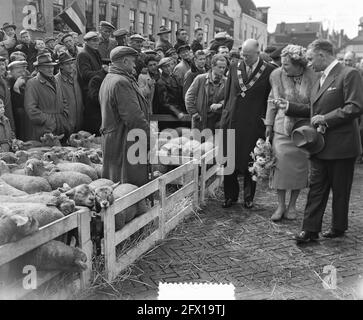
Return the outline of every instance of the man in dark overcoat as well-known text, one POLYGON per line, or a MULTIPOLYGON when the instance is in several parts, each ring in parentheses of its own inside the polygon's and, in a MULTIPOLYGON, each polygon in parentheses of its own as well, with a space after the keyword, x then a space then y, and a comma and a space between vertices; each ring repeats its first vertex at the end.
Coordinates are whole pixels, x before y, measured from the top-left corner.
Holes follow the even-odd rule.
POLYGON ((333 45, 328 40, 316 40, 309 47, 307 54, 312 67, 318 72, 322 72, 321 79, 316 82, 311 94, 311 106, 291 104, 287 107, 286 115, 298 114, 303 117, 309 116, 311 111, 312 117, 311 122, 314 127, 325 127, 324 141, 325 139, 325 147, 321 152, 311 157, 311 167, 310 188, 304 215, 304 220, 301 233, 295 237, 297 243, 306 243, 318 239, 330 192, 331 189, 333 194, 331 229, 322 234, 326 238, 335 238, 343 236, 348 228, 349 203, 354 173, 355 160, 362 153, 361 140, 359 130, 359 118, 363 113, 363 82, 358 70, 354 68, 344 66, 335 58, 333 45))
POLYGON ((76 62, 78 76, 78 80, 82 90, 84 104, 85 108, 84 109, 83 130, 87 131, 93 134, 99 134, 99 116, 100 118, 99 110, 93 109, 88 97, 89 83, 92 78, 96 76, 104 77, 107 72, 108 66, 103 65, 101 56, 98 50, 99 44, 99 35, 95 32, 89 32, 84 36, 85 44, 84 49, 78 54, 76 62))
POLYGON ((112 64, 106 77, 101 86, 99 97, 101 106, 102 120, 102 132, 103 166, 102 177, 109 179, 115 182, 128 183, 140 187, 148 182, 148 168, 147 163, 131 164, 128 154, 129 149, 134 142, 127 141, 128 133, 134 129, 138 129, 146 134, 147 141, 138 140, 141 145, 138 156, 142 156, 142 153, 148 151, 150 132, 149 121, 148 102, 144 97, 133 74, 135 66, 135 61, 138 55, 137 51, 129 47, 119 46, 111 51, 110 55, 112 64))
POLYGON ((248 170, 249 163, 251 159, 250 155, 254 148, 258 139, 264 137, 265 132, 264 119, 266 114, 268 97, 271 89, 269 78, 274 67, 264 62, 259 56, 259 44, 256 40, 250 39, 243 44, 242 53, 243 60, 237 63, 231 65, 225 92, 225 102, 221 120, 221 127, 226 134, 227 129, 232 129, 235 133, 235 170, 233 174, 224 176, 224 184, 225 200, 223 207, 228 208, 238 201, 239 191, 238 174, 244 174, 244 206, 249 209, 253 207, 253 202, 256 189, 256 182, 252 180, 251 174, 248 170))

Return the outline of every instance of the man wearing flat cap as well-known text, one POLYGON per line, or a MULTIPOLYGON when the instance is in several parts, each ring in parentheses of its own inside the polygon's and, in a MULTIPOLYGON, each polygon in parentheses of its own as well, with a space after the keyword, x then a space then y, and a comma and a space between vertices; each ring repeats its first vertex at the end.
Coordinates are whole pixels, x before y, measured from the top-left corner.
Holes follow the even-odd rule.
POLYGON ((15 48, 18 44, 18 40, 16 34, 16 27, 14 24, 8 23, 4 23, 2 29, 4 33, 3 39, 1 39, 0 44, 0 55, 5 56, 7 59, 11 54, 11 53, 15 51, 15 48))
POLYGON ((179 86, 183 87, 184 83, 184 79, 186 74, 191 68, 191 49, 189 45, 183 45, 178 48, 177 51, 181 61, 176 66, 174 70, 174 74, 176 77, 178 81, 179 86))
POLYGON ((71 134, 79 131, 82 129, 84 108, 82 96, 82 91, 77 78, 77 74, 75 66, 75 59, 67 52, 65 52, 60 54, 58 62, 59 64, 59 73, 55 77, 62 91, 63 95, 67 101, 69 105, 69 117, 71 129, 71 134))
POLYGON ((88 95, 89 87, 89 83, 92 78, 96 76, 104 77, 107 74, 108 66, 103 63, 101 56, 98 50, 99 46, 99 37, 97 32, 89 32, 84 37, 85 45, 82 51, 78 54, 76 62, 78 76, 78 80, 82 90, 84 106, 85 106, 84 113, 83 130, 87 131, 93 134, 99 134, 100 124, 99 114, 97 114, 92 110, 89 109, 90 104, 88 95))
POLYGON ((138 55, 136 60, 135 77, 138 78, 140 74, 146 66, 145 62, 146 56, 147 55, 142 52, 142 48, 144 41, 145 43, 145 38, 138 34, 135 34, 130 37, 129 44, 129 46, 138 52, 138 55))
POLYGON ((74 58, 76 58, 79 53, 81 52, 82 48, 76 45, 74 39, 73 35, 70 33, 66 34, 61 38, 61 41, 67 49, 68 53, 74 58))
POLYGON ((15 124, 15 132, 17 139, 24 141, 26 137, 25 135, 24 124, 28 119, 24 107, 24 97, 26 84, 29 78, 30 73, 27 69, 27 61, 12 61, 8 66, 10 74, 8 78, 8 85, 10 89, 13 112, 15 124))
POLYGON ((118 44, 116 40, 115 39, 111 39, 111 36, 115 30, 116 29, 112 24, 105 21, 101 21, 100 24, 99 28, 100 36, 99 52, 100 52, 102 58, 110 58, 110 53, 118 44))
POLYGON ((28 81, 25 90, 25 94, 24 105, 27 116, 29 120, 25 122, 25 141, 32 140, 39 141, 42 136, 46 133, 52 133, 55 135, 64 135, 63 138, 68 139, 70 131, 68 103, 64 97, 60 88, 54 77, 54 67, 58 64, 53 62, 50 53, 46 53, 38 56, 34 65, 38 73, 36 76, 28 81))
POLYGON ((156 34, 159 36, 159 40, 156 42, 155 47, 158 48, 162 48, 164 55, 169 49, 173 48, 173 47, 169 40, 169 36, 171 32, 167 27, 163 26, 161 26, 159 32, 156 34))
POLYGON ((148 182, 148 173, 147 156, 143 164, 131 164, 128 154, 129 148, 135 143, 127 141, 127 137, 130 131, 134 129, 138 129, 145 134, 146 141, 143 139, 139 139, 140 148, 138 157, 142 157, 142 152, 147 154, 150 135, 148 102, 143 95, 133 74, 133 72, 138 52, 130 47, 121 46, 112 50, 110 55, 112 64, 106 77, 102 84, 100 91, 99 98, 101 106, 102 120, 102 128, 101 126, 103 157, 104 161, 103 166, 102 177, 109 179, 115 182, 128 183, 140 187, 148 182))
POLYGON ((126 46, 128 45, 129 31, 125 29, 118 29, 120 30, 116 30, 113 34, 114 37, 117 42, 117 46, 126 46))

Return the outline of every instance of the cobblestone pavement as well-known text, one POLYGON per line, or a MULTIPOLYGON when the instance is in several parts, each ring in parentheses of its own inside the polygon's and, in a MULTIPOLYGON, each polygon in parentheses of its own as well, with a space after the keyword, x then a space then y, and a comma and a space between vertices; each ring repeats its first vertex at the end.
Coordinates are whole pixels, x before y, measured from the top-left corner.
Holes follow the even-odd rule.
MULTIPOLYGON (((220 209, 222 193, 218 194, 218 199, 210 199, 206 208, 196 216, 191 217, 170 234, 165 241, 130 268, 121 281, 93 292, 86 299, 157 299, 159 282, 233 283, 236 289, 236 299, 355 299, 359 297, 358 284, 363 282, 363 165, 357 166, 351 200, 350 215, 350 229, 344 238, 332 240, 321 240, 314 245, 297 246, 292 238, 300 228, 302 221, 302 213, 306 199, 306 191, 301 196, 299 200, 300 217, 295 221, 284 221, 280 223, 272 223, 269 219, 277 203, 275 194, 265 186, 259 184, 256 199, 256 207, 252 210, 245 210, 240 203, 228 210, 220 209), (331 265, 336 268, 338 277, 338 287, 334 290, 328 290, 323 287, 323 280, 328 275, 323 273, 324 267, 331 265)), ((324 230, 329 228, 330 217, 330 204, 324 220, 324 230)))

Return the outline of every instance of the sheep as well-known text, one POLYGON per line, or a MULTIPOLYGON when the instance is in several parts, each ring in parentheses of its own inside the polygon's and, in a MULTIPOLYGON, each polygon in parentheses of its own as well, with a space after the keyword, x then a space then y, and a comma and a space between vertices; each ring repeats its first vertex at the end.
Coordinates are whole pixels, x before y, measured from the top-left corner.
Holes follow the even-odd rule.
POLYGON ((0 195, 3 196, 20 196, 27 195, 27 193, 25 192, 15 188, 7 183, 1 179, 0 180, 0 195))
POLYGON ((94 189, 101 187, 107 186, 111 186, 114 185, 114 182, 110 180, 106 179, 99 179, 94 181, 89 185, 89 186, 94 189))
MULTIPOLYGON (((81 163, 85 165, 87 165, 91 167, 95 170, 96 173, 98 178, 101 178, 102 176, 102 165, 100 164, 95 164, 91 161, 86 152, 82 151, 78 151, 74 153, 73 156, 72 162, 77 163, 81 163)), ((96 179, 91 179, 94 180, 96 179)))
MULTIPOLYGON (((78 133, 74 134, 73 133, 69 139, 69 142, 70 146, 77 148, 85 148, 92 149, 92 148, 96 149, 100 148, 100 144, 99 143, 95 143, 95 135, 90 136, 86 138, 85 138, 81 135, 78 133)), ((99 142, 101 141, 96 141, 99 142)))
POLYGON ((4 153, 0 153, 0 160, 1 160, 8 164, 16 164, 19 159, 18 159, 14 153, 10 152, 2 152, 4 153))
POLYGON ((51 165, 39 160, 32 159, 27 162, 26 167, 26 171, 27 175, 38 176, 43 177, 47 180, 50 185, 52 190, 56 190, 58 188, 62 188, 64 184, 68 185, 72 188, 84 184, 88 184, 92 182, 91 178, 87 175, 78 172, 68 171, 58 172, 54 172, 59 170, 58 166, 51 165))
POLYGON ((42 192, 48 192, 52 191, 51 184, 45 179, 41 177, 35 177, 23 175, 9 174, 5 174, 1 176, 1 179, 11 186, 17 189, 25 192, 29 194, 32 194, 42 192))
POLYGON ((64 218, 64 214, 58 209, 52 206, 47 206, 46 204, 36 203, 15 203, 7 202, 0 204, 0 216, 6 215, 9 216, 17 215, 24 216, 37 220, 39 224, 39 228, 40 228, 60 219, 64 218))
POLYGON ((23 266, 30 265, 35 266, 38 271, 56 271, 75 272, 79 272, 83 271, 87 269, 87 256, 81 249, 69 246, 59 241, 53 240, 49 242, 24 255, 25 256, 21 259, 23 266))
POLYGON ((76 186, 76 187, 66 192, 65 195, 69 197, 71 199, 75 201, 76 206, 81 206, 86 207, 92 209, 95 205, 95 200, 94 189, 89 186, 90 185, 84 184, 82 185, 76 186))
POLYGON ((3 214, 2 216, 0 212, 0 246, 11 242, 15 242, 25 237, 34 233, 39 230, 39 224, 37 220, 32 217, 28 217, 20 215, 13 215, 3 214))
POLYGON ((53 206, 57 208, 66 216, 76 211, 76 205, 74 201, 70 199, 65 195, 63 195, 59 192, 54 192, 52 193, 39 193, 31 195, 17 196, 0 196, 0 203, 38 203, 45 204, 48 206, 53 206))

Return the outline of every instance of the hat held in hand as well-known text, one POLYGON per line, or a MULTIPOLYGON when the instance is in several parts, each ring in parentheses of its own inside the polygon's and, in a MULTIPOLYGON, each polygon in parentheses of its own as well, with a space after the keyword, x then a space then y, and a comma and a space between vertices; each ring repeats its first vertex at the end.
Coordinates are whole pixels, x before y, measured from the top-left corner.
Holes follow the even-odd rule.
POLYGON ((311 127, 309 120, 301 120, 296 123, 293 129, 292 136, 292 140, 297 147, 305 151, 306 151, 312 155, 319 153, 324 149, 325 145, 325 141, 323 135, 316 130, 312 125, 311 127))

